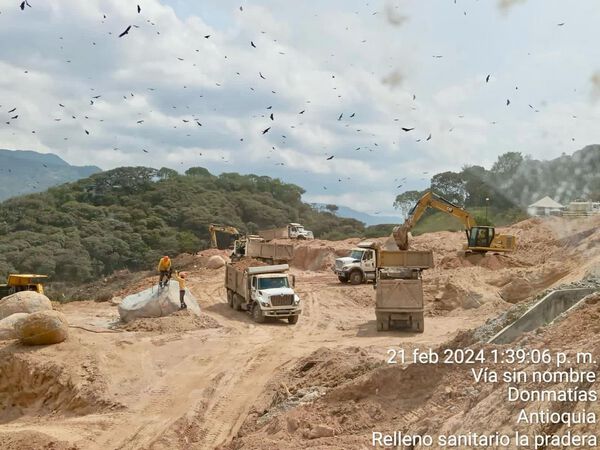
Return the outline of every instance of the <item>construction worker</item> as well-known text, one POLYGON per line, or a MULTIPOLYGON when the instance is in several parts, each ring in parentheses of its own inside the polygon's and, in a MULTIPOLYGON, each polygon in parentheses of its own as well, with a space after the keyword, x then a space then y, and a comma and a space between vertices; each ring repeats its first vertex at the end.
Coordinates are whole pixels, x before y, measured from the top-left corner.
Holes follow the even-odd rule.
POLYGON ((163 256, 160 260, 157 269, 160 273, 159 280, 159 287, 165 287, 168 283, 171 277, 172 272, 171 263, 169 256, 163 256), (164 278, 164 283, 163 281, 164 278))
POLYGON ((180 309, 185 309, 188 307, 187 306, 184 299, 186 291, 186 274, 182 272, 175 272, 175 278, 177 282, 178 280, 180 292, 180 309))

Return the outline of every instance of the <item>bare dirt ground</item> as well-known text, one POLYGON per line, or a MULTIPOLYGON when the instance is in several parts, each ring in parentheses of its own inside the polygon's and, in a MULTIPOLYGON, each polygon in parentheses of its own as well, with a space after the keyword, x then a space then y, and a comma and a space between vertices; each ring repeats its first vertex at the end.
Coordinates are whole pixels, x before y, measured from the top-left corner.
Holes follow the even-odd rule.
MULTIPOLYGON (((108 449, 241 448, 365 448, 365 433, 375 420, 404 420, 408 428, 427 416, 427 427, 451 426, 460 408, 475 402, 467 396, 459 396, 458 409, 449 408, 454 399, 443 386, 468 387, 466 374, 441 372, 421 373, 417 368, 397 374, 382 366, 387 348, 435 347, 460 342, 466 334, 522 301, 530 299, 552 286, 600 277, 600 221, 551 219, 543 221, 531 219, 509 229, 519 239, 519 250, 511 256, 461 257, 457 253, 465 237, 460 233, 437 233, 420 236, 412 241, 413 249, 434 249, 436 267, 424 275, 427 317, 424 334, 401 331, 376 332, 373 287, 341 285, 327 266, 338 256, 359 240, 337 242, 317 241, 299 244, 293 265, 304 310, 297 325, 292 326, 280 320, 256 325, 247 314, 231 310, 225 300, 224 269, 210 270, 202 266, 208 255, 188 256, 183 265, 189 273, 188 284, 204 312, 200 319, 181 313, 163 319, 147 319, 124 326, 119 324, 117 307, 108 302, 74 302, 57 306, 73 324, 68 341, 55 346, 26 348, 11 340, 0 344, 0 448, 108 449), (397 390, 399 386, 410 387, 411 395, 403 399, 396 395, 378 395, 397 390), (327 429, 317 431, 308 423, 325 425, 327 429), (328 429, 335 430, 336 437, 327 437, 328 429)), ((114 292, 124 296, 157 281, 146 277, 114 292)), ((547 340, 560 339, 562 333, 547 333, 547 340)), ((592 334, 592 324, 583 328, 592 334)))

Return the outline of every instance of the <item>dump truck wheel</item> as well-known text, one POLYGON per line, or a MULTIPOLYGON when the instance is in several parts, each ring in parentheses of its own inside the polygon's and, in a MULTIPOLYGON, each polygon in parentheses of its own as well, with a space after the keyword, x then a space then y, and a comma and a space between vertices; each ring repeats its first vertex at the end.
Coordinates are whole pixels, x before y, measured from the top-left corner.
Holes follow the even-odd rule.
POLYGON ((424 315, 422 312, 421 314, 415 315, 413 318, 413 327, 417 332, 422 333, 424 332, 424 315))
POLYGON ((382 320, 382 331, 389 331, 390 327, 390 321, 389 316, 385 316, 382 320))
POLYGON ((342 283, 347 283, 349 281, 347 277, 342 276, 338 276, 338 280, 342 283))
POLYGON ((379 319, 377 321, 377 331, 383 331, 383 321, 379 319))
POLYGON ((252 312, 253 320, 257 323, 263 323, 265 320, 265 318, 259 304, 255 303, 253 307, 252 312))
POLYGON ((349 280, 352 285, 355 285, 362 284, 363 280, 363 276, 361 272, 357 270, 351 272, 349 276, 349 280))
POLYGON ((298 322, 299 316, 300 315, 295 315, 293 316, 289 316, 287 319, 289 324, 292 325, 296 324, 298 322))
POLYGON ((241 306, 242 301, 239 295, 234 293, 233 296, 232 303, 233 301, 233 309, 237 311, 239 311, 242 309, 241 306))

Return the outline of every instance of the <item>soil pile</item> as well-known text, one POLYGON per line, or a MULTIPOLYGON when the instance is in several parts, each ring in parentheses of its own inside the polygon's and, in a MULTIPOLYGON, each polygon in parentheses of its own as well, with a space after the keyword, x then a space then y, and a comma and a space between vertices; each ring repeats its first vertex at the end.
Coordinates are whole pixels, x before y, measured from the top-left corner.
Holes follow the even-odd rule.
POLYGON ((110 410, 120 409, 120 405, 102 398, 101 391, 95 383, 72 378, 68 370, 59 364, 38 360, 35 354, 27 355, 19 355, 11 354, 7 351, 1 351, 0 356, 0 407, 0 423, 10 422, 22 416, 80 416, 110 410))
POLYGON ((168 316, 156 318, 145 318, 137 319, 129 323, 119 326, 120 329, 133 332, 152 332, 164 334, 165 333, 177 333, 202 329, 217 328, 222 327, 215 319, 205 314, 198 316, 192 314, 184 310, 172 314, 168 316))

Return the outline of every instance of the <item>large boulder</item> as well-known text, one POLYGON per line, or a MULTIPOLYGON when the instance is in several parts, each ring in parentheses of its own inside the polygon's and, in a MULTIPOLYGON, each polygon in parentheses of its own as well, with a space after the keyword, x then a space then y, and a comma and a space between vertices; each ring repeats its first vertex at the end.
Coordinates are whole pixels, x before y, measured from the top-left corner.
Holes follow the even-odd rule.
MULTIPOLYGON (((167 287, 159 288, 156 284, 153 287, 127 297, 118 306, 119 313, 122 321, 127 322, 140 318, 153 318, 166 316, 172 314, 180 309, 180 296, 178 283, 171 281, 167 287)), ((187 290, 185 297, 185 302, 190 312, 197 316, 200 316, 200 308, 194 296, 187 290)))
POLYGON ((224 266, 225 266, 226 262, 225 262, 224 258, 219 255, 214 255, 209 258, 209 259, 207 263, 207 267, 210 269, 218 269, 224 266))
POLYGON ((62 342, 68 337, 68 323, 66 317, 58 311, 51 310, 37 312, 30 314, 25 318, 17 322, 15 326, 15 330, 18 338, 24 345, 43 345, 54 344, 62 342))
POLYGON ((15 313, 1 320, 0 321, 0 341, 4 340, 17 339, 17 335, 15 329, 16 323, 25 318, 30 314, 26 313, 15 313))
POLYGON ((49 299, 45 295, 32 291, 21 291, 0 299, 0 320, 17 313, 31 313, 48 310, 52 310, 52 305, 49 299))

